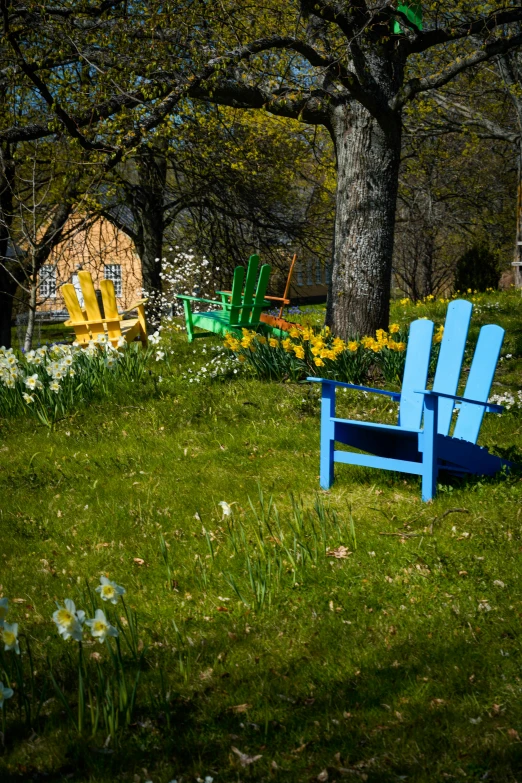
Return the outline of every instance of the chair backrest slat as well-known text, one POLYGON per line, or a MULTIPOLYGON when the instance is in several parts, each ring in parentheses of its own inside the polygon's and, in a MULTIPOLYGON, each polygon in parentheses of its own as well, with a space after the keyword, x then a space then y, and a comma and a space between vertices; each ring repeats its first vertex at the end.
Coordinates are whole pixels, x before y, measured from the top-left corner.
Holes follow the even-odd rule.
POLYGON ((84 299, 84 304, 87 315, 89 321, 99 322, 90 324, 90 330, 94 339, 99 335, 105 335, 105 332, 92 278, 90 272, 83 270, 78 272, 78 277, 84 299))
MULTIPOLYGON (((434 391, 455 395, 457 391, 463 360, 472 309, 472 304, 464 300, 455 300, 449 304, 444 327, 444 333, 440 348, 433 386, 434 391)), ((448 435, 450 428, 454 406, 454 402, 450 399, 440 398, 438 412, 438 434, 448 435)))
POLYGON ((121 336, 120 318, 118 312, 114 284, 112 280, 103 279, 100 283, 100 287, 105 315, 105 319, 107 327, 107 336, 113 343, 118 340, 121 336))
MULTIPOLYGON (((243 286, 245 275, 245 271, 244 267, 240 266, 235 268, 233 278, 230 302, 231 305, 237 307, 242 304, 243 290, 243 286)), ((240 316, 243 310, 237 309, 230 309, 230 325, 236 325, 240 324, 240 316)))
POLYGON ((406 358, 401 393, 401 400, 399 414, 399 426, 409 430, 416 430, 420 429, 422 419, 424 396, 416 392, 426 388, 432 343, 433 329, 433 322, 423 319, 414 321, 410 327, 406 358))
POLYGON ((260 321, 260 317, 263 311, 263 306, 265 301, 265 297, 268 286, 269 279, 271 271, 271 266, 268 264, 264 264, 261 268, 254 302, 254 306, 252 309, 250 320, 251 325, 257 325, 260 321))
POLYGON ((77 342, 83 344, 88 343, 91 337, 88 327, 85 323, 85 317, 79 302, 76 290, 73 284, 67 283, 62 286, 60 290, 72 322, 77 342))
MULTIPOLYGON (((482 402, 486 402, 489 396, 490 391, 504 336, 504 329, 496 325, 487 325, 481 328, 464 393, 464 397, 482 402)), ((476 444, 485 409, 481 407, 463 403, 460 408, 453 436, 476 444)))
POLYGON ((254 302, 254 292, 258 271, 260 257, 256 254, 253 254, 249 259, 246 270, 244 290, 242 299, 244 307, 240 314, 239 322, 248 324, 252 306, 254 302))

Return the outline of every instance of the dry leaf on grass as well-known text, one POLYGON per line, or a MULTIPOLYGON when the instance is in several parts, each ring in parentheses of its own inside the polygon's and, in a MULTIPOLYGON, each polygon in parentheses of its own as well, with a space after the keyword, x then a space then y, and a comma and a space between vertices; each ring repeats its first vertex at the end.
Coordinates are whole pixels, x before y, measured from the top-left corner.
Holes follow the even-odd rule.
POLYGON ((251 756, 247 754, 243 753, 238 749, 232 745, 231 749, 238 757, 242 766, 245 767, 249 765, 262 758, 262 755, 251 756))
POLYGON ((243 704, 242 704, 231 706, 228 709, 233 712, 238 713, 242 713, 247 712, 247 710, 251 708, 252 705, 248 704, 249 703, 245 703, 243 704))
POLYGON ((344 546, 342 545, 335 549, 331 549, 326 552, 326 557, 333 557, 339 559, 344 559, 353 553, 344 546))
POLYGON ((145 561, 141 558, 135 557, 134 559, 133 557, 133 562, 138 565, 141 566, 145 565, 145 561))

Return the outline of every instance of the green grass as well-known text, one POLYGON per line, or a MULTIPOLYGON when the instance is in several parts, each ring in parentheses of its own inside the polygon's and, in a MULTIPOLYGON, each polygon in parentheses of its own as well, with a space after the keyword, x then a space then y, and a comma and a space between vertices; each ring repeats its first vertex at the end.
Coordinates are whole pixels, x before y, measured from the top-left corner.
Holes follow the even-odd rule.
MULTIPOLYGON (((29 639, 34 660, 36 700, 46 682, 40 715, 28 725, 17 694, 6 704, 5 746, 0 746, 1 783, 20 780, 131 781, 260 780, 302 781, 344 777, 371 781, 516 780, 522 765, 522 583, 522 482, 519 475, 442 483, 436 502, 422 505, 417 478, 339 465, 333 490, 318 491, 318 390, 305 385, 266 383, 245 377, 223 382, 188 384, 181 375, 209 359, 201 342, 189 347, 182 335, 173 335, 172 371, 156 385, 151 376, 110 402, 79 410, 50 431, 29 419, 1 422, 0 593, 13 599, 9 617, 29 639), (127 589, 127 605, 137 610, 139 646, 144 655, 133 720, 106 744, 106 731, 78 736, 49 680, 50 667, 76 712, 76 645, 59 639, 51 618, 56 602, 68 597, 90 613, 90 592, 103 572, 127 589), (344 560, 325 555, 342 545, 351 553, 344 560), (233 517, 224 518, 218 502, 232 503, 233 517), (258 759, 244 767, 234 749, 258 759)), ((474 327, 492 320, 508 330, 504 355, 493 390, 498 393, 522 387, 522 307, 518 293, 482 297, 474 327)), ((522 411, 486 417, 480 441, 498 452, 522 456, 522 411)), ((396 408, 389 403, 348 393, 341 395, 341 413, 392 422, 396 408)), ((394 319, 404 323, 421 314, 443 320, 444 304, 394 307, 394 319)), ((90 679, 97 679, 92 652, 100 652, 103 671, 113 671, 106 646, 88 642, 83 645, 90 679)), ((131 682, 138 664, 122 639, 124 671, 131 682)))

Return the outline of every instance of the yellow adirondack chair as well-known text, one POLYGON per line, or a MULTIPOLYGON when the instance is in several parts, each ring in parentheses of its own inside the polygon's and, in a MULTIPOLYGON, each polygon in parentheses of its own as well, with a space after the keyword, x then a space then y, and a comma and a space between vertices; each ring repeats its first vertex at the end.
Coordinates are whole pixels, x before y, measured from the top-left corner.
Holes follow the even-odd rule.
POLYGON ((118 313, 114 284, 111 280, 102 280, 100 284, 104 313, 102 317, 98 303, 91 274, 86 271, 78 271, 78 277, 84 301, 84 310, 81 306, 74 285, 67 283, 62 286, 61 290, 70 318, 64 325, 73 327, 77 343, 86 344, 92 339, 96 340, 99 335, 105 335, 115 347, 122 336, 128 344, 138 337, 143 347, 147 347, 147 327, 144 306, 146 299, 140 300, 124 311, 118 313), (124 319, 124 315, 137 308, 138 318, 124 319))

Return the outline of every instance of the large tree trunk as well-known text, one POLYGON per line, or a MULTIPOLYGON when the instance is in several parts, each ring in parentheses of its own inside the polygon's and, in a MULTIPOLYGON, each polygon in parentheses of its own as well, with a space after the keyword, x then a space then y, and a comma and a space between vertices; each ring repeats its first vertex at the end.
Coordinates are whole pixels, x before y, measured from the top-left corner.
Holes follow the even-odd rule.
POLYGON ((337 194, 332 276, 327 309, 327 323, 336 334, 344 338, 374 333, 377 328, 388 328, 394 230, 401 146, 401 121, 397 114, 385 131, 363 106, 354 101, 351 105, 340 106, 335 109, 332 121, 332 131, 337 155, 337 194))
POLYGON ((139 150, 136 162, 139 180, 134 209, 135 217, 139 225, 136 247, 142 266, 143 288, 149 298, 147 305, 147 314, 149 326, 153 329, 158 325, 161 317, 160 304, 162 287, 161 272, 161 264, 163 248, 165 191, 167 174, 167 166, 165 154, 166 142, 160 139, 156 148, 143 148, 139 150))
POLYGON ((6 290, 7 286, 4 284, 3 277, 0 270, 0 346, 7 348, 11 347, 11 330, 14 292, 10 293, 6 290))
POLYGON ((30 291, 29 300, 28 319, 24 342, 24 352, 26 353, 30 351, 32 347, 33 336, 36 318, 37 294, 38 282, 36 273, 33 273, 30 279, 30 291))
MULTIPOLYGON (((522 138, 519 142, 518 179, 517 205, 516 222, 516 238, 513 263, 514 275, 514 282, 516 287, 522 289, 522 138)), ((522 124, 521 129, 522 132, 522 124)))

